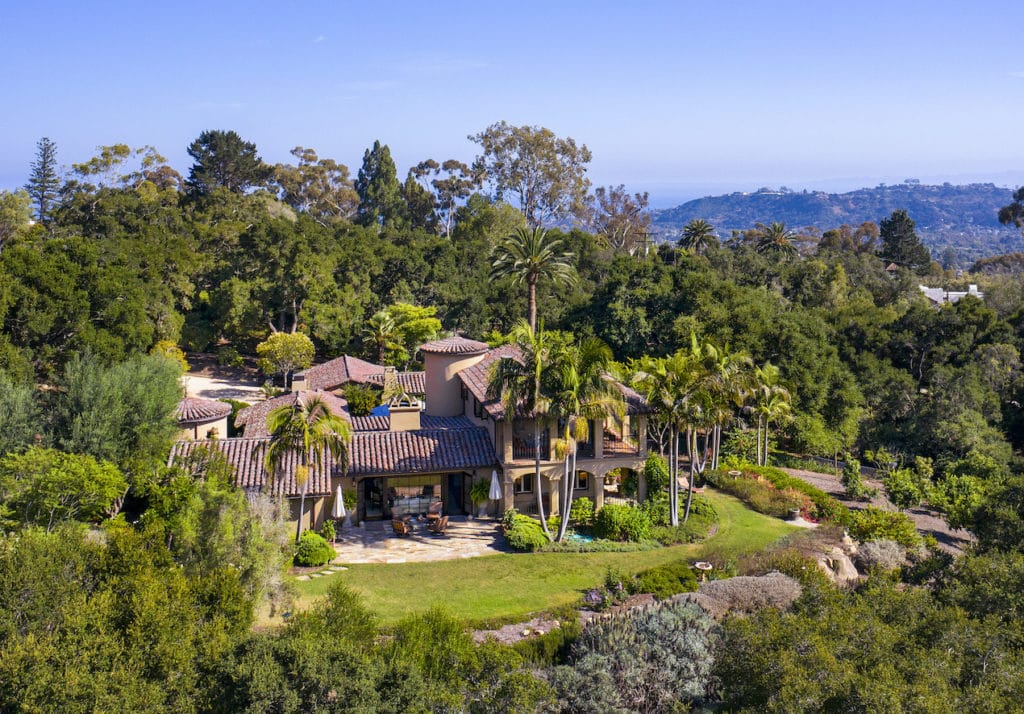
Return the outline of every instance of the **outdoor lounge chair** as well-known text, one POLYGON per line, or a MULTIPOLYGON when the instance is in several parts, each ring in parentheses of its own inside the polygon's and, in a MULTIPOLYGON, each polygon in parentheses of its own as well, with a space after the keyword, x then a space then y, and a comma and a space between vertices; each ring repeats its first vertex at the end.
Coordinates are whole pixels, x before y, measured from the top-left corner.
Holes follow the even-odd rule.
POLYGON ((411 525, 402 519, 394 518, 396 519, 392 519, 392 526, 395 534, 401 536, 407 536, 411 535, 413 531, 411 525))
POLYGON ((428 524, 427 528, 433 533, 439 535, 444 535, 449 524, 449 516, 443 516, 437 520, 431 521, 428 524))
POLYGON ((441 518, 441 515, 443 507, 443 501, 433 501, 428 507, 426 515, 428 521, 435 521, 441 518))

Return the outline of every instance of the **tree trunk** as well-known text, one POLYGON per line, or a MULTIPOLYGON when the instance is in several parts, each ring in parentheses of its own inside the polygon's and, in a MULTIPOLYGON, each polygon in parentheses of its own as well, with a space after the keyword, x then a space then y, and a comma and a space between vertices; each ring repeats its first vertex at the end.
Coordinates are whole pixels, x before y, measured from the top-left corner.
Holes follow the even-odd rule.
POLYGON ((670 437, 670 457, 669 461, 670 481, 669 501, 670 513, 670 524, 673 526, 679 526, 678 514, 678 432, 674 427, 670 437))
POLYGON ((541 432, 539 420, 535 419, 534 428, 535 460, 535 487, 538 509, 538 515, 540 519, 543 531, 548 540, 551 540, 551 534, 548 527, 544 509, 541 476, 541 469, 540 465, 541 461, 540 449, 541 441, 541 432))
POLYGON ((556 539, 557 542, 562 542, 567 529, 569 508, 568 505, 571 497, 570 472, 570 454, 566 453, 564 460, 563 479, 561 486, 562 490, 562 498, 560 502, 560 521, 556 539))
POLYGON ((528 287, 529 309, 529 323, 532 331, 536 332, 537 318, 536 283, 536 280, 530 280, 528 287))
POLYGON ((305 515, 304 504, 306 492, 306 487, 304 484, 300 496, 300 513, 297 522, 296 543, 300 540, 305 515))

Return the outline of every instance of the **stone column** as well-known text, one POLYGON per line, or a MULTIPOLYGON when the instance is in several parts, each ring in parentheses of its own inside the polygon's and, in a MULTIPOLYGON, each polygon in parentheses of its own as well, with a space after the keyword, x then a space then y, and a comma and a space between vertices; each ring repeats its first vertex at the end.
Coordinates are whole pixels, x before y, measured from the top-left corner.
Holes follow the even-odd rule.
POLYGON ((594 443, 593 445, 595 458, 603 458, 603 443, 604 419, 598 418, 593 420, 594 428, 594 443))
POLYGON ((640 469, 638 472, 638 480, 637 499, 639 503, 645 502, 647 498, 647 485, 645 473, 640 469))
POLYGON ((500 518, 506 510, 514 507, 514 482, 509 473, 502 471, 502 485, 501 512, 499 516, 500 518))
POLYGON ((592 498, 595 508, 595 512, 604 506, 604 474, 591 474, 591 478, 592 484, 590 488, 592 498))
POLYGON ((559 490, 562 483, 560 478, 555 478, 549 475, 544 476, 549 486, 549 506, 548 515, 557 515, 559 512, 559 490))
POLYGON ((641 414, 636 416, 639 420, 638 436, 639 448, 639 456, 644 458, 648 455, 647 438, 647 415, 641 414))
POLYGON ((496 425, 503 430, 503 446, 502 463, 510 463, 513 459, 513 427, 511 419, 506 419, 496 425))

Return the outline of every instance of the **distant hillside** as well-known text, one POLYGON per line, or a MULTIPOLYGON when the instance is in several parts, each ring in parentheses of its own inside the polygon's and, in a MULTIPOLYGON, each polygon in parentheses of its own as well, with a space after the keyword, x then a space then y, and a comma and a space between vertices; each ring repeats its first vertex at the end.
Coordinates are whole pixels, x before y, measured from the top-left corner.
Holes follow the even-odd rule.
POLYGON ((817 227, 823 231, 846 223, 855 227, 865 221, 879 221, 898 209, 906 209, 917 225, 921 236, 937 259, 947 247, 954 247, 963 265, 987 256, 1024 250, 1024 238, 1019 231, 1000 225, 997 218, 998 210, 1012 201, 1012 189, 997 187, 993 184, 944 185, 924 185, 911 180, 902 184, 861 189, 841 194, 763 188, 753 193, 736 193, 693 200, 676 207, 652 212, 653 225, 657 234, 666 239, 673 239, 690 219, 703 218, 715 226, 720 237, 727 238, 733 229, 748 229, 758 222, 782 221, 792 228, 817 227))

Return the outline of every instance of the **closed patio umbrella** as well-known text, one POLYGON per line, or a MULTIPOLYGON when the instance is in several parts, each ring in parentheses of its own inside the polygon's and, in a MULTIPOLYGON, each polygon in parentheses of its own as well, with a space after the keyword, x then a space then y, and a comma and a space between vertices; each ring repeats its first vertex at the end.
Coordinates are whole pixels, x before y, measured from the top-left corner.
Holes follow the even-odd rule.
POLYGON ((332 511, 332 517, 336 519, 343 519, 343 524, 347 526, 349 517, 345 507, 342 488, 339 484, 336 494, 332 511))
POLYGON ((500 500, 502 496, 501 484, 500 484, 496 470, 492 470, 492 475, 489 493, 489 498, 492 500, 500 500))

